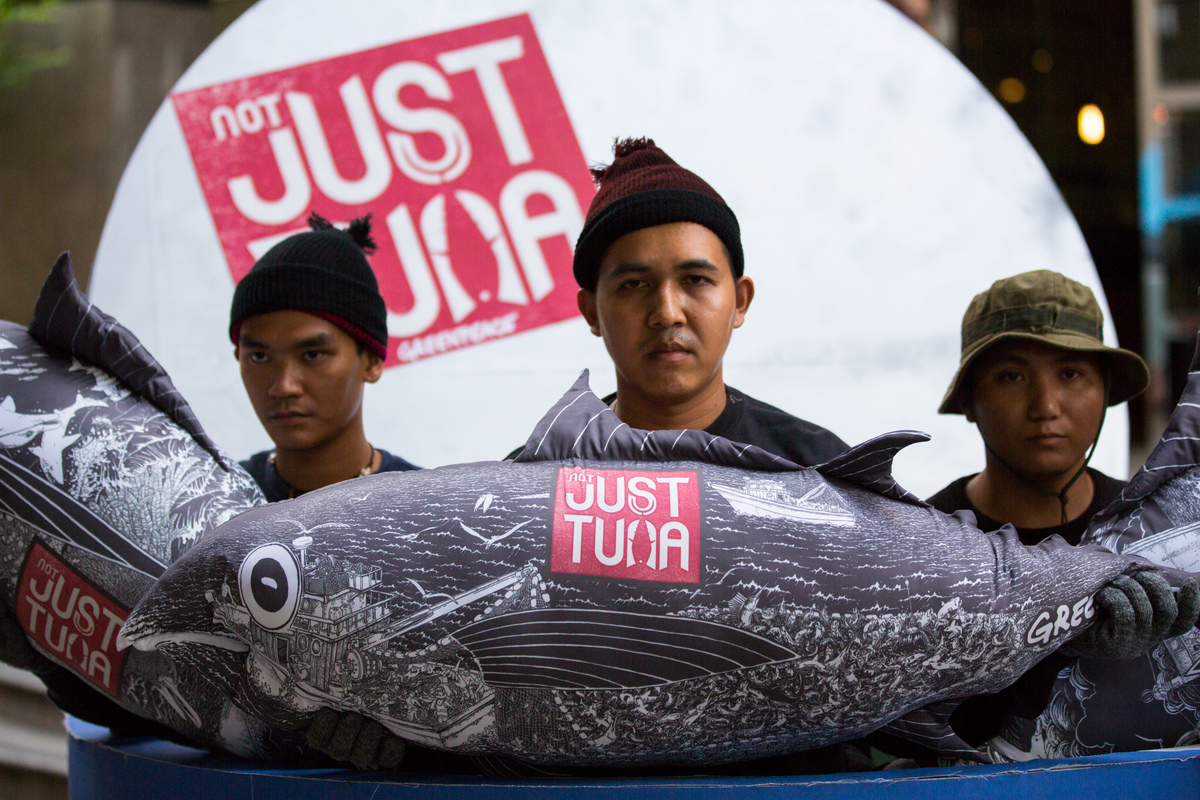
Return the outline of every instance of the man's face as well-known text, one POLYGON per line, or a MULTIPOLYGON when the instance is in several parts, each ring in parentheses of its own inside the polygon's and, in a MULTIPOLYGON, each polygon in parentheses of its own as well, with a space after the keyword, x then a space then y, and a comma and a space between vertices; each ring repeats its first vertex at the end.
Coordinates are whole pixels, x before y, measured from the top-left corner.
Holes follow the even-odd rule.
POLYGON ((698 223, 680 222, 645 228, 620 237, 610 246, 601 260, 596 291, 580 290, 578 304, 594 335, 601 336, 616 368, 619 385, 668 404, 686 401, 720 378, 722 360, 733 330, 741 326, 755 290, 749 278, 734 279, 725 246, 713 232, 698 223))
POLYGON ((978 425, 981 435, 1007 466, 1027 478, 1046 480, 1070 476, 1079 466, 1098 434, 1104 410, 1105 390, 1102 363, 1098 356, 1065 350, 1037 342, 1008 340, 988 349, 973 366, 971 374, 972 395, 966 418, 978 425))
POLYGON ((302 450, 324 445, 345 430, 360 413, 364 383, 377 381, 382 371, 382 361, 373 354, 360 350, 354 339, 330 322, 303 312, 288 310, 254 316, 245 320, 240 330, 235 353, 245 388, 260 421, 278 448, 286 450, 302 450))

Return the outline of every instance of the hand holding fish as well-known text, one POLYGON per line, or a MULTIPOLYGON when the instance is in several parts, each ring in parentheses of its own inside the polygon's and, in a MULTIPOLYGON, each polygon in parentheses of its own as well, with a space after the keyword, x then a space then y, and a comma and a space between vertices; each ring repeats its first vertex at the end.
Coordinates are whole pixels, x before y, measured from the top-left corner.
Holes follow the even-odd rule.
POLYGON ((1166 578, 1157 572, 1143 571, 1130 576, 1120 575, 1096 593, 1095 600, 1099 612, 1098 621, 1064 648, 1064 652, 1086 656, 1127 659, 1141 656, 1163 639, 1181 635, 1196 625, 1200 602, 1200 590, 1194 577, 1184 580, 1179 588, 1177 597, 1166 578))
POLYGON ((316 713, 306 733, 307 742, 312 747, 326 753, 336 760, 350 763, 362 770, 388 770, 396 768, 402 762, 405 747, 402 740, 390 734, 377 722, 354 712, 340 712, 325 706, 316 713))

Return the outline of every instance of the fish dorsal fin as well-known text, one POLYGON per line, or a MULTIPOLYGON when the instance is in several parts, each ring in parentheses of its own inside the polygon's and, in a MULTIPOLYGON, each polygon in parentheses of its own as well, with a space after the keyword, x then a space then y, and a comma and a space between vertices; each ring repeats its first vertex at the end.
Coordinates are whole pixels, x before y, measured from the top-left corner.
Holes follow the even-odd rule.
POLYGON ((1200 466, 1200 339, 1198 341, 1185 388, 1158 443, 1137 473, 1126 483, 1118 497, 1093 517, 1088 530, 1096 530, 1109 521, 1123 516, 1134 509, 1144 499, 1175 478, 1200 466))
POLYGON ((896 431, 875 437, 851 448, 833 459, 814 468, 826 478, 836 478, 850 482, 891 498, 923 507, 930 507, 926 503, 900 486, 892 475, 892 463, 895 456, 900 450, 909 445, 928 441, 931 437, 926 433, 915 431, 896 431))
POLYGON ((64 252, 56 262, 42 288, 29 329, 30 335, 43 346, 65 351, 84 363, 107 371, 122 381, 130 390, 159 409, 190 435, 227 470, 231 464, 204 431, 194 414, 165 371, 130 331, 90 303, 80 290, 74 277, 69 254, 64 252))
POLYGON ((539 422, 524 447, 514 460, 518 462, 551 461, 575 459, 618 461, 701 461, 725 466, 768 471, 795 471, 801 468, 792 462, 751 445, 739 444, 699 430, 674 430, 646 431, 632 428, 620 420, 614 412, 591 391, 586 369, 571 388, 539 422))

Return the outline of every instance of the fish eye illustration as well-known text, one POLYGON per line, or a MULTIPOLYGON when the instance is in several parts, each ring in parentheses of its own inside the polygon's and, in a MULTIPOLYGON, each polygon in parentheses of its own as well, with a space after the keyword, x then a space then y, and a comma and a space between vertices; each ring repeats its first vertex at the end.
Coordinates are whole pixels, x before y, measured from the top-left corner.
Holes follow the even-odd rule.
POLYGON ((239 582, 242 598, 255 622, 269 630, 278 630, 288 625, 296 611, 301 592, 299 564, 291 551, 282 544, 267 544, 250 551, 239 568, 239 582))

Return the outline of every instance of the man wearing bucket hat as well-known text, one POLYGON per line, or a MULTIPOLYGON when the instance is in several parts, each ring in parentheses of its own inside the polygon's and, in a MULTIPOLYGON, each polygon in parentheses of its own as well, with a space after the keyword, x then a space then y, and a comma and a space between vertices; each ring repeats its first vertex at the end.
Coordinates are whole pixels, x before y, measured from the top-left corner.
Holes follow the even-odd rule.
MULTIPOLYGON (((1138 354, 1103 344, 1103 314, 1092 292, 1085 286, 1058 273, 1039 269, 1000 280, 974 298, 963 317, 961 361, 938 411, 943 414, 962 414, 977 426, 986 453, 983 471, 958 479, 928 499, 941 512, 972 511, 981 530, 992 533, 1006 523, 1013 524, 1022 542, 1031 546, 1055 534, 1078 545, 1092 516, 1117 496, 1124 484, 1088 466, 1108 408, 1140 394, 1149 383, 1148 369, 1138 354)), ((1055 652, 1002 692, 969 698, 952 714, 951 725, 963 739, 977 746, 999 734, 1010 715, 1033 719, 1047 706, 1056 675, 1075 659, 1055 652)), ((1129 591, 1144 589, 1134 582, 1129 591)))
POLYGON ((1001 280, 974 298, 963 318, 961 362, 938 411, 944 414, 963 414, 977 426, 985 448, 985 468, 978 474, 959 479, 929 499, 942 510, 970 509, 986 531, 1008 521, 1016 526, 1024 542, 1032 544, 1056 533, 1077 544, 1091 516, 1119 492, 1121 483, 1087 467, 1108 408, 1136 396, 1148 386, 1149 372, 1141 358, 1131 351, 1107 346, 1102 341, 1103 315, 1089 288, 1055 272, 1038 270, 1001 280))

